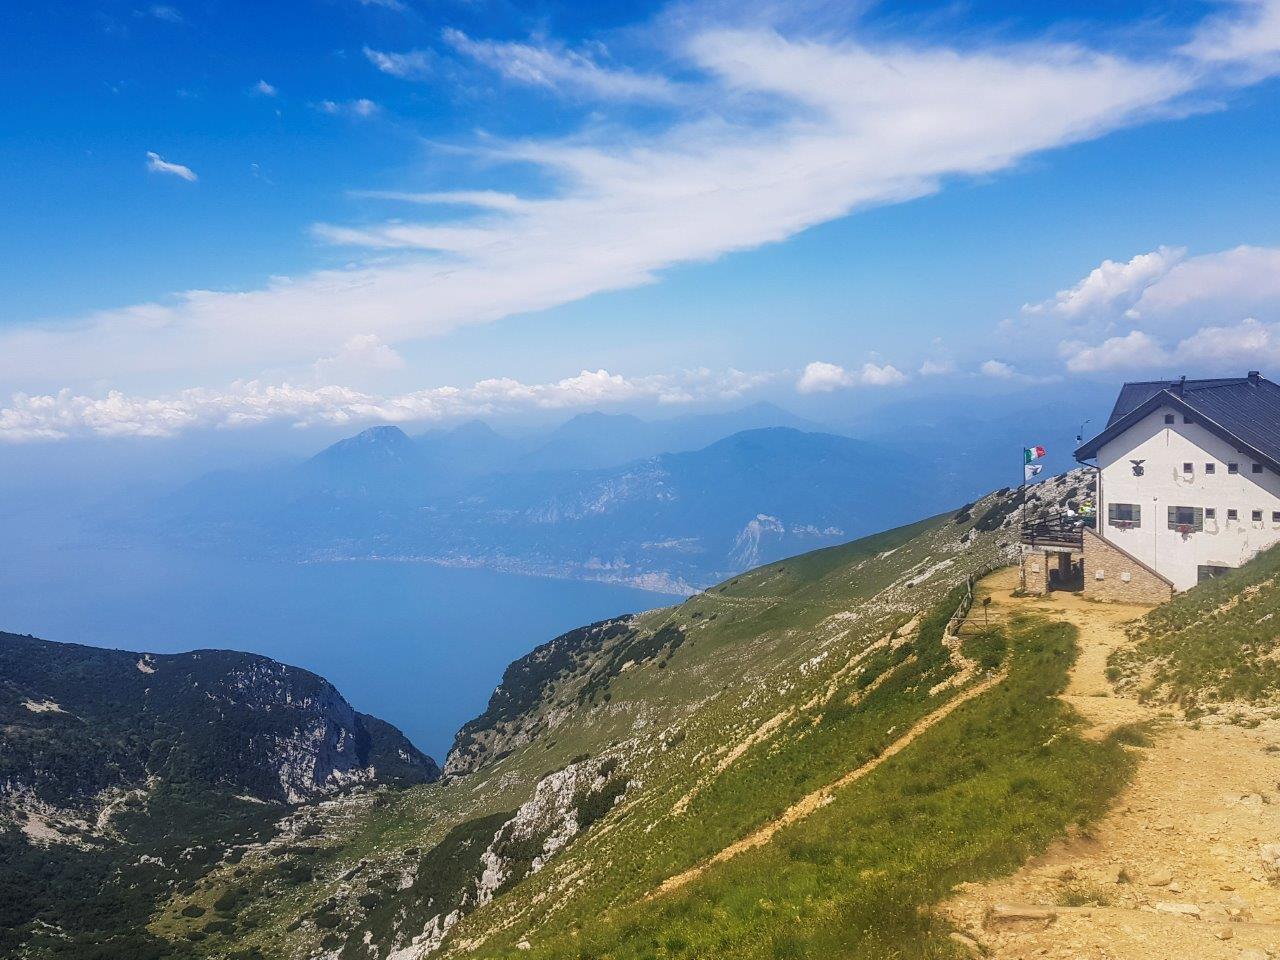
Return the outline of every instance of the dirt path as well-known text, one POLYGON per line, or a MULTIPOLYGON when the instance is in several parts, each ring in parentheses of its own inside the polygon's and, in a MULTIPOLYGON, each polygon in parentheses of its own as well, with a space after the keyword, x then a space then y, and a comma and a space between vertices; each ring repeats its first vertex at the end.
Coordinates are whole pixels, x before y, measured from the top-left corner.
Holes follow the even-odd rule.
POLYGON ((1064 697, 1085 719, 1084 735, 1096 738, 1133 719, 1155 721, 1154 741, 1141 754, 1135 778, 1106 817, 1088 832, 1059 844, 1009 878, 983 885, 962 885, 945 909, 982 953, 995 958, 1105 958, 1109 960, 1260 960, 1280 956, 1280 886, 1265 869, 1262 847, 1280 841, 1280 726, 1269 724, 1253 729, 1227 725, 1199 728, 1115 694, 1105 676, 1106 655, 1124 640, 1123 626, 1146 608, 1094 604, 1067 593, 1044 598, 1012 598, 1017 572, 1001 571, 984 581, 979 590, 992 597, 991 614, 1001 619, 1021 610, 1064 619, 1079 627, 1081 651, 1064 697))
POLYGON ((878 756, 827 785, 807 795, 792 805, 775 819, 765 824, 749 835, 724 848, 707 860, 663 882, 654 893, 660 895, 679 888, 694 880, 713 865, 726 861, 746 851, 767 844, 779 830, 804 818, 827 804, 835 793, 869 774, 886 761, 907 747, 925 732, 948 716, 961 705, 988 691, 1007 676, 1007 670, 1003 670, 976 684, 922 718, 878 756))

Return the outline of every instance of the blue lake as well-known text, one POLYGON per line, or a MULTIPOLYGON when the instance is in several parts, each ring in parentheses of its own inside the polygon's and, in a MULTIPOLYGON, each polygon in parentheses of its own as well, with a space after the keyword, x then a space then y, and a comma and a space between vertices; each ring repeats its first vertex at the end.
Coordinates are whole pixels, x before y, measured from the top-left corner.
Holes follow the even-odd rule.
POLYGON ((311 670, 331 680, 357 709, 392 721, 441 763, 459 725, 482 711, 506 664, 554 636, 587 622, 676 602, 678 598, 616 586, 385 561, 297 564, 253 561, 152 550, 50 547, 11 541, 0 549, 0 630, 32 634, 44 639, 155 652, 176 652, 209 647, 251 651, 311 670))

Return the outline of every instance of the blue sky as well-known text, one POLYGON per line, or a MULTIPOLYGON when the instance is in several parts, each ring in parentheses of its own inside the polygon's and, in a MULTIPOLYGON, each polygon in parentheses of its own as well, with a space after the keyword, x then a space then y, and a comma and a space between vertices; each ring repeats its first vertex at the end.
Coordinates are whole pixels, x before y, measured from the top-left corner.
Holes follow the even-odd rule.
POLYGON ((1046 382, 1280 368, 1280 189, 1274 175, 1280 138, 1280 2, 1073 4, 1020 3, 506 3, 483 0, 301 0, 276 5, 189 0, 165 2, 8 3, 0 14, 0 72, 13 95, 0 104, 0 195, 8 227, 0 236, 0 440, 45 442, 80 436, 168 436, 206 426, 450 421, 461 417, 618 407, 670 412, 765 397, 855 404, 913 391, 1015 388, 1046 382))

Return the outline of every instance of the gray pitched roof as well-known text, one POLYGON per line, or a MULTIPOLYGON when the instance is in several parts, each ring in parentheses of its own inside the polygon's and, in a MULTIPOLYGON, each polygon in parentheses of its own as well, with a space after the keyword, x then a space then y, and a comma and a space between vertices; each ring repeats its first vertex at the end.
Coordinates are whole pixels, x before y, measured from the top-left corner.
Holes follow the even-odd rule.
POLYGON ((1226 385, 1231 385, 1249 382, 1247 378, 1231 378, 1227 379, 1173 380, 1126 382, 1122 387, 1108 422, 1108 427, 1161 392, 1167 390, 1174 390, 1181 386, 1184 393, 1196 393, 1226 385))
POLYGON ((1243 452, 1280 472, 1280 386, 1254 373, 1247 377, 1191 380, 1130 382, 1123 385, 1106 427, 1100 434, 1075 451, 1078 461, 1095 457, 1102 446, 1160 406, 1169 406, 1181 411, 1243 452))

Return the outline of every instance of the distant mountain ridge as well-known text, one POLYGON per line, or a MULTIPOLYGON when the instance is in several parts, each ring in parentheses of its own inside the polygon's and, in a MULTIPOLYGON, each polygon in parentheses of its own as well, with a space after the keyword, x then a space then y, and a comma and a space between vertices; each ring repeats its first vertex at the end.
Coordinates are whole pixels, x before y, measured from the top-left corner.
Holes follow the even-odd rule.
MULTIPOLYGON (((753 565, 863 535, 943 507, 956 498, 955 483, 909 452, 831 434, 779 426, 740 431, 693 450, 661 453, 613 466, 546 469, 538 462, 554 445, 497 469, 468 472, 442 453, 450 444, 478 445, 492 464, 503 441, 480 424, 414 441, 396 427, 374 428, 332 446, 300 465, 266 475, 212 475, 160 503, 147 522, 182 541, 305 559, 394 558, 575 579, 600 580, 684 594, 753 565)), ((597 435, 634 428, 641 420, 582 416, 565 425, 561 441, 585 442, 607 461, 618 451, 597 435)), ((733 418, 690 420, 685 435, 752 416, 746 413, 733 418)))
POLYGON ((663 454, 697 450, 733 434, 749 430, 782 427, 813 431, 822 430, 820 425, 767 402, 760 402, 739 410, 722 413, 689 415, 668 420, 648 421, 631 415, 590 412, 579 414, 557 428, 538 445, 512 464, 512 471, 555 471, 567 469, 604 469, 663 454))

